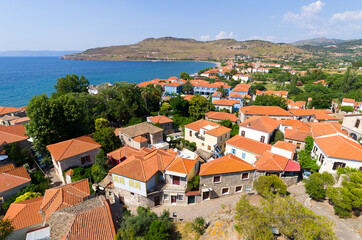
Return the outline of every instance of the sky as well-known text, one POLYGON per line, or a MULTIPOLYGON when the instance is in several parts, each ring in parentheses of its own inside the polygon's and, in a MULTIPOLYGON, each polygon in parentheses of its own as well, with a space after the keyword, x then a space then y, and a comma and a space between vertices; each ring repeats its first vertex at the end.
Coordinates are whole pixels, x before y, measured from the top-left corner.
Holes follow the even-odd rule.
POLYGON ((185 0, 181 1, 171 0, 66 0, 0 0, 0 51, 29 50, 85 50, 90 48, 117 45, 133 44, 150 37, 160 37, 169 36, 195 39, 205 41, 227 38, 242 40, 260 39, 275 42, 290 42, 319 37, 346 39, 357 39, 362 38, 362 0, 324 0, 320 1, 294 0, 225 0, 221 1, 207 0, 185 0))

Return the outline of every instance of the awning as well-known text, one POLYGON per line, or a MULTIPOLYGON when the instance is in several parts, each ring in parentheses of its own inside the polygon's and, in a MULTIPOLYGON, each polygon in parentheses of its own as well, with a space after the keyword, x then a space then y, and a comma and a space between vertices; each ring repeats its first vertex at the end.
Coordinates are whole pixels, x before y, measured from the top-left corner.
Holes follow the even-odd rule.
POLYGON ((190 191, 185 194, 187 196, 191 196, 200 195, 200 191, 190 191))
POLYGON ((284 171, 287 172, 299 172, 300 170, 300 164, 296 162, 292 161, 288 161, 287 165, 286 166, 284 171))

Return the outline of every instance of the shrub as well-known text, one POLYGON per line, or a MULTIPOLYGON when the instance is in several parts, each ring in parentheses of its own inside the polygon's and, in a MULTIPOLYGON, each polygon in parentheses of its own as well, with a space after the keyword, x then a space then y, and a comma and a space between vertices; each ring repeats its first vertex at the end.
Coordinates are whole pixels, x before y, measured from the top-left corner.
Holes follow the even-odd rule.
POLYGON ((266 197, 272 194, 286 194, 287 190, 287 188, 283 181, 277 176, 276 175, 272 175, 270 176, 261 176, 257 178, 254 182, 254 185, 257 191, 261 196, 266 197))
POLYGON ((305 189, 306 189, 306 193, 313 199, 318 201, 323 200, 325 199, 326 195, 327 188, 328 186, 332 186, 335 182, 333 177, 330 173, 326 172, 321 173, 314 173, 310 175, 308 180, 306 180, 305 189))
POLYGON ((14 202, 14 203, 23 201, 34 198, 40 197, 42 194, 38 192, 27 192, 22 195, 18 196, 14 202))
POLYGON ((341 106, 340 109, 341 110, 345 112, 353 112, 354 110, 355 109, 351 106, 341 106))
POLYGON ((198 217, 196 218, 195 218, 193 222, 192 221, 191 225, 194 231, 198 232, 201 236, 204 233, 206 225, 205 226, 205 221, 203 217, 198 217))

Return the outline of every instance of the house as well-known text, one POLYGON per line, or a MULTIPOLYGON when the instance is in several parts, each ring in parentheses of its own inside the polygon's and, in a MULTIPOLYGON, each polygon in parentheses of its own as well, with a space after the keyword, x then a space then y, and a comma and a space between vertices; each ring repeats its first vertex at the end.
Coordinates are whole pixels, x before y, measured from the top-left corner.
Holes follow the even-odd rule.
POLYGON ((270 143, 272 137, 275 131, 279 129, 280 123, 280 122, 274 119, 267 116, 253 116, 239 124, 239 135, 242 136, 258 141, 265 143, 270 143))
POLYGON ((254 164, 257 159, 266 151, 270 151, 272 147, 271 145, 255 140, 247 138, 242 136, 237 135, 227 141, 226 142, 225 155, 230 154, 230 153, 236 156, 249 163, 250 164, 254 164))
POLYGON ((117 134, 121 140, 122 144, 124 145, 128 145, 135 148, 139 148, 146 147, 150 144, 152 145, 163 141, 163 129, 155 126, 146 122, 142 122, 142 123, 137 124, 123 128, 120 128, 116 129, 117 134))
POLYGON ((10 206, 3 219, 9 219, 11 222, 14 229, 13 233, 7 239, 11 240, 25 239, 27 232, 38 228, 42 226, 42 217, 39 211, 41 204, 43 200, 43 197, 35 198, 23 201, 10 204, 10 206))
POLYGON ((175 158, 177 154, 173 150, 153 149, 152 151, 143 155, 132 155, 128 157, 119 164, 110 170, 109 171, 112 177, 114 187, 112 191, 126 206, 149 206, 151 207, 160 205, 162 198, 162 192, 161 190, 165 182, 164 171, 171 163, 175 158))
POLYGON ((252 116, 263 116, 268 115, 268 116, 277 120, 293 119, 293 115, 287 111, 277 106, 246 106, 248 107, 244 107, 240 108, 239 112, 240 116, 240 121, 242 122, 252 116))
POLYGON ((29 146, 29 142, 27 141, 28 137, 24 134, 26 134, 25 127, 22 125, 16 125, 6 126, 0 125, 0 150, 1 148, 1 147, 12 143, 18 143, 20 148, 28 147, 29 146))
POLYGON ((315 120, 313 121, 320 122, 339 122, 339 119, 326 113, 321 112, 317 110, 314 110, 315 114, 315 120))
POLYGON ((67 239, 90 239, 109 240, 113 240, 116 234, 116 224, 115 219, 112 215, 111 206, 104 196, 99 196, 69 207, 59 210, 53 213, 47 223, 50 229, 50 235, 48 239, 56 240, 67 239))
POLYGON ((240 80, 242 75, 240 74, 234 74, 232 77, 233 80, 238 81, 240 80))
POLYGON ((240 93, 238 94, 244 95, 248 95, 250 92, 250 85, 248 84, 243 83, 236 85, 234 89, 231 91, 233 92, 240 93))
POLYGON ((26 169, 22 166, 17 168, 12 164, 7 164, 0 167, 0 197, 2 197, 4 201, 16 194, 31 183, 31 179, 26 169))
POLYGON ((328 86, 328 83, 324 80, 319 80, 312 83, 315 84, 322 84, 324 86, 328 86))
POLYGON ((0 117, 2 117, 6 115, 15 116, 19 116, 20 114, 20 116, 24 115, 24 108, 8 107, 1 107, 0 105, 0 117))
POLYGON ((275 153, 282 156, 286 157, 291 160, 296 160, 297 158, 297 154, 296 149, 297 151, 297 147, 295 144, 284 141, 280 141, 279 139, 272 147, 271 152, 275 153))
POLYGON ((119 164, 120 163, 126 159, 126 158, 134 155, 137 156, 143 156, 151 152, 152 150, 149 148, 144 147, 140 149, 133 148, 127 145, 124 146, 113 151, 109 153, 107 153, 107 157, 112 164, 115 165, 119 164))
POLYGON ((256 96, 261 95, 265 95, 263 94, 269 95, 273 95, 279 97, 285 98, 285 100, 288 96, 288 91, 276 91, 272 90, 262 91, 256 90, 256 96))
POLYGON ((304 149, 305 143, 306 136, 307 137, 312 135, 311 132, 300 130, 291 129, 287 128, 286 130, 285 128, 284 140, 290 143, 292 143, 296 145, 298 150, 300 149, 304 149))
POLYGON ((337 126, 330 123, 326 123, 322 124, 318 124, 312 125, 312 129, 314 141, 313 149, 311 155, 313 158, 317 158, 317 164, 321 165, 319 171, 322 172, 336 173, 337 169, 341 167, 347 167, 359 169, 362 169, 362 145, 356 141, 344 134, 337 126))
POLYGON ((241 105, 242 107, 242 103, 241 102, 237 100, 222 99, 218 100, 213 100, 212 103, 215 107, 217 111, 226 110, 230 113, 232 113, 238 109, 239 109, 241 105))
POLYGON ((29 122, 30 120, 30 118, 28 117, 18 117, 18 118, 11 120, 10 121, 10 125, 16 125, 21 124, 23 125, 29 122))
POLYGON ((204 150, 208 152, 213 152, 217 151, 221 154, 225 148, 225 143, 230 137, 231 129, 225 127, 217 123, 211 122, 207 120, 202 119, 195 122, 185 125, 185 139, 191 142, 195 142, 198 149, 204 150))
POLYGON ((181 204, 191 204, 199 202, 199 198, 200 194, 198 191, 192 193, 190 188, 188 186, 188 181, 191 181, 194 176, 199 172, 199 158, 198 155, 196 159, 190 159, 178 157, 166 168, 165 173, 165 179, 166 183, 162 190, 163 190, 163 201, 162 199, 164 205, 170 204, 174 205, 181 204), (186 195, 187 191, 190 194, 186 195))
POLYGON ((212 96, 212 101, 216 100, 220 100, 222 97, 222 93, 218 91, 217 91, 213 93, 212 96))
POLYGON ((359 140, 360 141, 361 136, 362 138, 362 113, 357 113, 359 114, 345 114, 344 117, 342 125, 342 130, 346 132, 347 132, 348 135, 355 140, 359 140))
POLYGON ((281 120, 281 125, 279 129, 280 130, 285 134, 285 129, 289 129, 300 130, 304 131, 309 132, 311 131, 311 127, 306 123, 298 120, 281 120))
POLYGON ((347 106, 354 107, 355 103, 355 99, 343 98, 341 105, 342 106, 347 106))
POLYGON ((158 116, 148 117, 147 118, 147 122, 155 124, 160 124, 160 126, 164 129, 164 133, 167 134, 169 134, 173 132, 173 120, 167 117, 168 116, 159 115, 158 116))
POLYGON ((69 184, 56 187, 46 190, 40 207, 40 215, 41 213, 43 223, 47 222, 48 220, 54 212, 63 209, 80 203, 87 200, 90 196, 89 182, 88 179, 84 179, 69 184))
POLYGON ((165 85, 164 84, 165 94, 178 94, 182 92, 183 84, 182 82, 171 82, 173 83, 169 83, 165 85))
POLYGON ((205 119, 210 121, 219 122, 223 121, 224 120, 229 120, 234 124, 236 123, 238 119, 235 115, 236 114, 231 113, 221 112, 215 112, 212 111, 205 113, 205 119))
POLYGON ((252 188, 255 177, 255 172, 256 168, 249 163, 232 154, 229 154, 203 164, 201 165, 200 174, 200 189, 203 202, 204 201, 214 198, 221 197, 221 196, 239 193, 252 188))
POLYGON ((201 80, 190 80, 190 81, 193 86, 193 88, 194 94, 198 94, 200 95, 207 96, 211 95, 215 92, 216 92, 218 88, 222 86, 227 92, 227 96, 232 88, 226 83, 222 82, 217 82, 211 83, 207 81, 201 80))
POLYGON ((315 112, 311 109, 289 109, 289 112, 292 113, 294 121, 295 120, 299 120, 305 122, 310 122, 314 121, 315 116, 315 112))
POLYGON ((241 83, 245 83, 249 81, 249 83, 252 79, 252 76, 247 74, 243 74, 245 75, 241 75, 239 79, 240 79, 241 83))
POLYGON ((64 184, 66 183, 65 179, 63 176, 63 172, 68 169, 74 167, 83 167, 94 164, 96 156, 101 148, 101 145, 95 142, 91 137, 87 136, 80 137, 53 144, 47 146, 48 151, 50 152, 53 164, 55 168, 56 172, 61 179, 64 184))
POLYGON ((288 103, 288 107, 289 111, 291 109, 305 109, 306 103, 306 101, 298 101, 294 102, 292 101, 288 103))

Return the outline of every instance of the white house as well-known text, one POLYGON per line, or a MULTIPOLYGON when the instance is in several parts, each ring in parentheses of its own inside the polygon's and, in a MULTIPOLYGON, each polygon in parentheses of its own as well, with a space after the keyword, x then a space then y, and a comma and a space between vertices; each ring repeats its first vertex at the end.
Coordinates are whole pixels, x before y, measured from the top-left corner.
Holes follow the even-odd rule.
POLYGON ((355 103, 355 99, 353 99, 343 98, 341 106, 347 106, 354 107, 355 103))
POLYGON ((344 117, 342 125, 342 130, 346 132, 351 137, 356 140, 360 139, 362 136, 362 113, 358 113, 360 114, 348 114, 344 115, 344 117))
POLYGON ((270 143, 273 133, 279 128, 280 124, 280 122, 267 116, 253 116, 239 124, 239 135, 242 136, 258 141, 265 143, 270 143))

